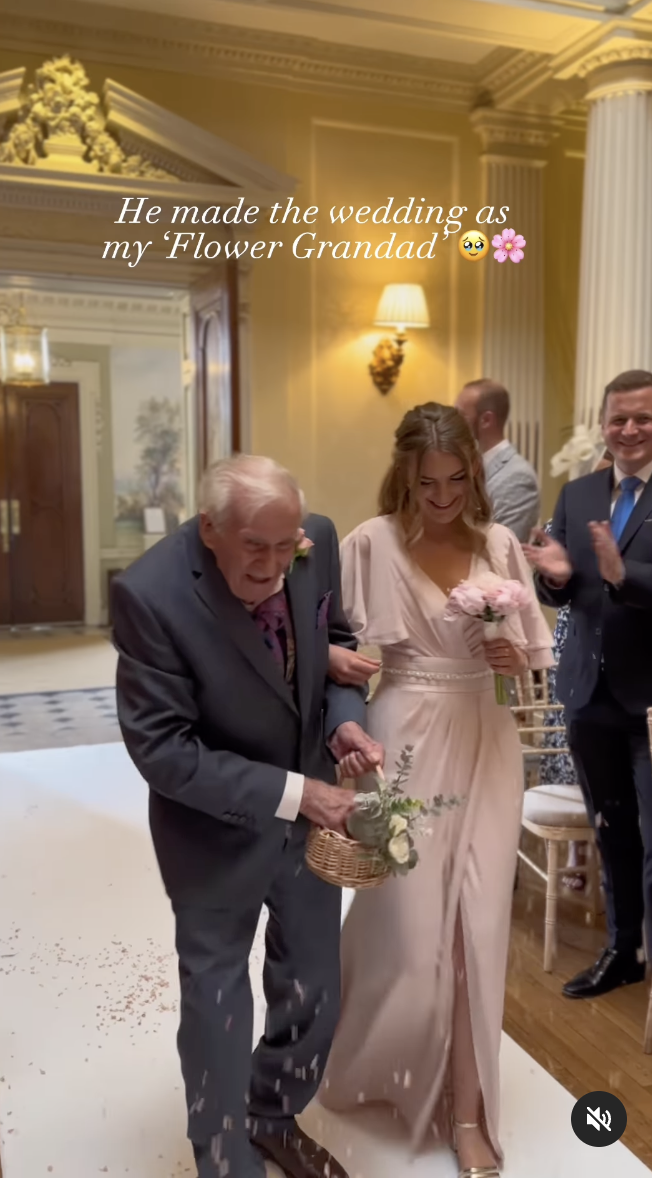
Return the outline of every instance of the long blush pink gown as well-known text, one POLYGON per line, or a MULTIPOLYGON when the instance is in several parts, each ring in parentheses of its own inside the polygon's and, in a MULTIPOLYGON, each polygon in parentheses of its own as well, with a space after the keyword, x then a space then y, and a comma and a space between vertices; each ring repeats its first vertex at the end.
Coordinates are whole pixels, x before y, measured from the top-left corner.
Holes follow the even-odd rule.
MULTIPOLYGON (((338 1113, 373 1104, 392 1105, 410 1127, 415 1152, 431 1137, 451 1142, 449 1071, 454 992, 453 941, 457 915, 461 916, 473 1038, 488 1137, 498 1157, 499 1079, 498 1069, 511 908, 524 788, 520 740, 509 708, 496 703, 493 675, 482 656, 483 626, 473 619, 444 620, 446 596, 411 559, 394 517, 377 517, 359 526, 342 544, 343 605, 360 643, 382 648, 383 673, 369 709, 370 732, 386 746, 388 777, 405 746, 413 746, 413 770, 404 792, 428 800, 439 794, 464 798, 466 803, 434 820, 418 842, 420 862, 410 874, 356 895, 342 933, 342 1014, 318 1099, 338 1113)), ((487 530, 487 557, 473 558, 471 580, 490 571, 506 579, 518 579, 531 589, 530 605, 502 630, 527 652, 531 669, 552 665, 551 634, 537 603, 529 570, 514 534, 497 524, 487 530)))

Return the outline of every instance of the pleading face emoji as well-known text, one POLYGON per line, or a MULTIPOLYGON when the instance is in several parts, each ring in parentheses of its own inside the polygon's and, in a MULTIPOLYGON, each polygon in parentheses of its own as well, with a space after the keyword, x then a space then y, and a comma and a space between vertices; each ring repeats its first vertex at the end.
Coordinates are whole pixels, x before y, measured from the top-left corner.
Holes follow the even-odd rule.
POLYGON ((476 230, 465 233, 459 240, 459 250, 463 257, 471 261, 477 261, 487 256, 489 244, 487 237, 482 233, 476 230))

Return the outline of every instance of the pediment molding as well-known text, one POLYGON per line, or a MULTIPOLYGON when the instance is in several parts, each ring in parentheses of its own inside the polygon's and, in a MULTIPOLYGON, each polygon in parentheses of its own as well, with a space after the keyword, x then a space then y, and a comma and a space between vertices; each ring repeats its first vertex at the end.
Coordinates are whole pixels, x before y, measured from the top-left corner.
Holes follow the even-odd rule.
POLYGON ((268 190, 273 200, 277 194, 291 194, 297 181, 256 160, 246 152, 108 78, 103 91, 107 115, 107 124, 116 134, 121 143, 130 142, 140 143, 149 154, 157 150, 161 159, 167 161, 168 167, 174 167, 177 160, 189 170, 194 169, 194 180, 242 189, 246 187, 259 192, 268 190))
POLYGON ((116 216, 125 197, 147 196, 162 203, 235 204, 240 197, 263 208, 293 193, 297 181, 259 161, 238 148, 108 78, 101 97, 92 91, 83 66, 66 55, 44 62, 28 85, 25 68, 0 73, 0 203, 16 208, 116 216))

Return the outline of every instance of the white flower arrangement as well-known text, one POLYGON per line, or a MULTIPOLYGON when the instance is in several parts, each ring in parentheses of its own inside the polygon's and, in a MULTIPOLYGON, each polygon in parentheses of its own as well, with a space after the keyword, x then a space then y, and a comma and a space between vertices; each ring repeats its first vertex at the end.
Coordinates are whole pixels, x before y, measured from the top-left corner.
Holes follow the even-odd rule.
POLYGON ((348 819, 347 828, 350 837, 381 856, 394 875, 405 875, 417 865, 419 858, 413 837, 420 832, 426 833, 425 823, 428 818, 437 818, 446 810, 462 805, 464 798, 437 796, 428 803, 408 797, 404 793, 402 787, 408 779, 412 768, 413 746, 406 746, 401 753, 393 781, 388 782, 380 772, 376 777, 376 790, 356 795, 356 808, 348 819))
POLYGON ((578 477, 586 470, 590 470, 593 464, 597 461, 604 446, 600 424, 588 429, 584 424, 576 425, 573 435, 557 454, 551 459, 550 470, 551 477, 556 478, 566 473, 570 473, 571 478, 578 477))

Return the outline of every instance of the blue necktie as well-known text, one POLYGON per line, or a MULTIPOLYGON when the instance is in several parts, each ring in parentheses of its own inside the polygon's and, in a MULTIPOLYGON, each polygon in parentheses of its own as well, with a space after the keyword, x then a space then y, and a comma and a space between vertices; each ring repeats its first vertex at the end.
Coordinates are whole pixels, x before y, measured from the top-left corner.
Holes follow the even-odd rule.
POLYGON ((636 503, 636 491, 642 484, 642 480, 634 475, 623 479, 620 484, 620 492, 613 511, 611 522, 611 527, 615 539, 619 540, 636 503))

